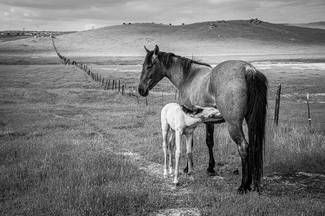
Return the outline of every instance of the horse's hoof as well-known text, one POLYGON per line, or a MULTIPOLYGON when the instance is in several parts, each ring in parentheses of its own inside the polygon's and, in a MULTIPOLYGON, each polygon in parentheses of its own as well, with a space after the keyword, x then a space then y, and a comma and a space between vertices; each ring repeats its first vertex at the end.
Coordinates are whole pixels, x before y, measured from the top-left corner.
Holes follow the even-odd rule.
POLYGON ((237 194, 246 194, 247 192, 252 190, 250 186, 243 186, 241 185, 237 190, 237 194))
POLYGON ((253 187, 252 191, 256 191, 259 195, 261 195, 260 191, 260 187, 257 185, 253 185, 253 187))
POLYGON ((212 169, 207 169, 206 173, 207 173, 208 176, 215 176, 218 174, 212 169))
POLYGON ((183 170, 184 173, 188 173, 188 167, 185 167, 183 170))

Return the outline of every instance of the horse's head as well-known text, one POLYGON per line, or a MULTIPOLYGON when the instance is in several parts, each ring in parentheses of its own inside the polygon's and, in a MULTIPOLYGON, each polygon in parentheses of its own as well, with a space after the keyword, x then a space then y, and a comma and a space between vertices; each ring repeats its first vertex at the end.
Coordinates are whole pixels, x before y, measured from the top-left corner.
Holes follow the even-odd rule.
POLYGON ((165 75, 165 73, 159 61, 158 56, 159 52, 159 48, 156 44, 154 51, 150 51, 145 47, 147 54, 144 61, 140 78, 140 81, 138 87, 138 91, 141 96, 146 96, 149 94, 149 90, 151 90, 165 75))

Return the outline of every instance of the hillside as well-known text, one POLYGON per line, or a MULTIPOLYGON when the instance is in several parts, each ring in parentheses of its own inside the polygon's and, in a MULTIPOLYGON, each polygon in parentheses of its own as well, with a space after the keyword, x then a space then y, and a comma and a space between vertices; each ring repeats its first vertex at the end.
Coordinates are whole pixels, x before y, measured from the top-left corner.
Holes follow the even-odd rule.
POLYGON ((321 21, 321 22, 303 23, 290 24, 290 25, 295 26, 297 26, 307 28, 312 28, 325 29, 325 21, 321 21))
MULTIPOLYGON (((207 59, 211 56, 248 56, 271 55, 275 56, 280 55, 311 55, 324 56, 325 40, 325 30, 306 28, 281 24, 273 24, 255 19, 250 20, 212 21, 174 26, 170 25, 149 23, 141 24, 140 23, 123 25, 109 26, 93 30, 83 31, 72 34, 62 35, 55 38, 55 42, 59 52, 67 56, 143 56, 144 52, 143 45, 151 49, 157 44, 164 51, 173 52, 180 55, 189 56, 198 56, 207 59)), ((3 52, 14 52, 18 50, 24 50, 24 46, 28 46, 28 50, 42 51, 48 54, 53 53, 51 38, 30 38, 24 40, 0 43, 3 45, 3 52)))

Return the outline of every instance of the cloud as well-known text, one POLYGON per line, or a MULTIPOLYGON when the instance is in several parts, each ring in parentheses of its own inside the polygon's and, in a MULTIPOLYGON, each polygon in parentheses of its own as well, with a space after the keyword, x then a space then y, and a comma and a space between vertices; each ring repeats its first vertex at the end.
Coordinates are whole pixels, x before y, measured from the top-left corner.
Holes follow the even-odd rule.
POLYGON ((48 9, 52 10, 63 9, 71 9, 75 10, 88 8, 93 7, 111 7, 119 5, 122 5, 128 2, 133 1, 131 0, 23 0, 25 1, 17 0, 1 0, 1 4, 13 7, 29 8, 38 9, 48 9))
POLYGON ((177 24, 219 20, 243 19, 258 18, 270 22, 308 22, 324 20, 323 14, 325 10, 325 4, 324 0, 279 0, 275 1, 241 0, 180 0, 176 1, 172 0, 92 0, 23 0, 1 0, 0 7, 0 30, 10 27, 28 25, 32 28, 41 27, 53 28, 58 29, 69 28, 69 23, 71 30, 82 30, 85 28, 99 27, 109 25, 120 24, 124 22, 146 22, 169 23, 177 24))

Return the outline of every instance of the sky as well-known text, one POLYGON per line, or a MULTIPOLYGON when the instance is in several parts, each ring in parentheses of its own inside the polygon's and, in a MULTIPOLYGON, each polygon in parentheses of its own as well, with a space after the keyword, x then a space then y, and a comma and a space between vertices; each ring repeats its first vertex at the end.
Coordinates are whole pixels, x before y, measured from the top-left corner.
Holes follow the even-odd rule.
POLYGON ((304 23, 321 21, 325 21, 325 0, 274 0, 209 0, 0 0, 0 31, 7 30, 26 30, 79 31, 126 23, 141 23, 152 22, 179 25, 183 23, 187 24, 198 22, 222 20, 236 20, 257 18, 263 21, 275 23, 304 23))

